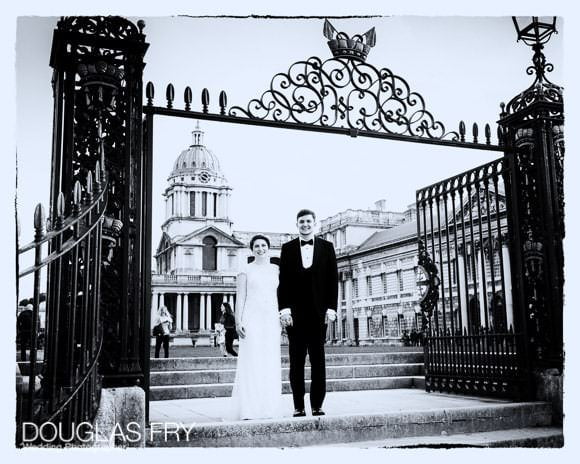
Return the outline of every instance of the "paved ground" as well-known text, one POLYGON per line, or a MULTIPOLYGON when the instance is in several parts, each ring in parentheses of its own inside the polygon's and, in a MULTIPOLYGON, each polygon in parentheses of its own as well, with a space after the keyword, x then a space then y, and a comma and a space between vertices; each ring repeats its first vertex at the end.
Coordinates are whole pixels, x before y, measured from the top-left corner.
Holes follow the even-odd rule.
MULTIPOLYGON (((376 353, 391 352, 414 351, 422 351, 423 348, 418 346, 412 347, 393 346, 381 345, 372 345, 368 346, 351 347, 347 346, 329 346, 325 347, 326 354, 361 353, 376 353)), ((222 356, 219 348, 206 346, 170 346, 169 353, 169 357, 217 357, 222 356)), ((282 346, 282 354, 288 354, 288 346, 282 346)), ((153 346, 151 349, 151 357, 153 358, 155 354, 155 350, 153 346)), ((161 356, 163 356, 163 350, 161 350, 161 356)))
MULTIPOLYGON (((324 404, 324 411, 330 416, 335 416, 349 414, 368 414, 433 410, 438 409, 468 407, 489 404, 510 403, 504 400, 432 393, 417 389, 395 389, 391 390, 377 390, 338 392, 328 392, 324 404)), ((176 400, 156 401, 150 402, 150 422, 198 423, 223 422, 227 421, 231 398, 211 398, 176 400)), ((291 394, 283 395, 284 408, 286 412, 283 417, 291 418, 293 408, 291 394)))

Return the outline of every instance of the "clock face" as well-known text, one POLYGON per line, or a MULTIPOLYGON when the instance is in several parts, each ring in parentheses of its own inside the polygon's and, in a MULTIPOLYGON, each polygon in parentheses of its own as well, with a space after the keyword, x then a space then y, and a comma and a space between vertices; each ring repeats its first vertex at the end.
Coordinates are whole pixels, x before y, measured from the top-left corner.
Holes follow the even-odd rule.
POLYGON ((418 295, 420 302, 424 300, 428 293, 430 285, 430 281, 429 276, 427 272, 423 266, 418 265, 417 269, 416 278, 416 282, 418 295))
POLYGON ((209 182, 210 178, 210 176, 208 172, 206 171, 202 171, 199 176, 199 178, 202 183, 206 183, 209 182))

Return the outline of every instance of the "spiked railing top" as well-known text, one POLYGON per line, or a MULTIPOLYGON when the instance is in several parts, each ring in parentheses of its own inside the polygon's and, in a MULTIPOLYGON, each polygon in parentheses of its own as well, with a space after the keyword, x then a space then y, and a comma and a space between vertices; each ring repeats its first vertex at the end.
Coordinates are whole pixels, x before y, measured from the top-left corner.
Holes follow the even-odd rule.
MULTIPOLYGON (((21 254, 34 248, 52 239, 75 224, 87 217, 88 213, 95 208, 102 208, 106 201, 106 184, 103 184, 98 191, 94 191, 94 176, 92 172, 89 172, 86 179, 86 185, 83 187, 79 181, 75 182, 71 198, 69 204, 69 212, 66 211, 66 206, 65 195, 60 191, 56 201, 55 221, 52 228, 47 233, 45 228, 46 222, 44 208, 40 203, 37 205, 34 213, 34 221, 35 237, 33 241, 19 248, 18 253, 21 254), (84 203, 83 200, 83 190, 84 192, 84 203)), ((20 273, 20 278, 34 270, 30 268, 20 273)), ((96 216, 92 216, 91 222, 97 220, 96 216)), ((104 178, 101 173, 101 181, 105 183, 104 178)))

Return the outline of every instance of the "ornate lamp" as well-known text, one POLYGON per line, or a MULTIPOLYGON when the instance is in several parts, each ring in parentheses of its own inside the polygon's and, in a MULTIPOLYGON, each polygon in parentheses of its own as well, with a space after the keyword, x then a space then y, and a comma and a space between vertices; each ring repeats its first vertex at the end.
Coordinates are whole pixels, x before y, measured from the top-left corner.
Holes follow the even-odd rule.
POLYGON ((562 88, 547 79, 546 74, 553 70, 553 65, 547 62, 546 58, 542 52, 544 44, 548 42, 553 34, 558 32, 556 28, 556 17, 512 17, 517 34, 517 41, 522 41, 533 49, 534 53, 532 60, 533 65, 528 67, 526 71, 529 76, 535 74, 535 79, 530 87, 515 97, 508 104, 506 108, 502 107, 502 117, 527 108, 532 104, 538 102, 562 103, 562 88))
POLYGON ((512 19, 518 35, 517 40, 521 40, 528 45, 532 47, 547 43, 553 33, 557 33, 556 24, 556 16, 550 17, 522 17, 518 18, 514 16, 512 19))

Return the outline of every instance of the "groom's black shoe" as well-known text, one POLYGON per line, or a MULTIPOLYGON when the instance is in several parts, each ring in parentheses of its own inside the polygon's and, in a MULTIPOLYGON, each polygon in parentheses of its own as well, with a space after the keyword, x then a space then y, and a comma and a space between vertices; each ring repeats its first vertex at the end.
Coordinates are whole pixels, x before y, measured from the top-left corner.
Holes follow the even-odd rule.
POLYGON ((295 409, 294 414, 293 412, 293 417, 302 417, 306 416, 305 410, 303 409, 295 409))
POLYGON ((318 408, 313 408, 312 411, 312 415, 315 416, 320 416, 325 415, 325 413, 322 409, 318 408))

